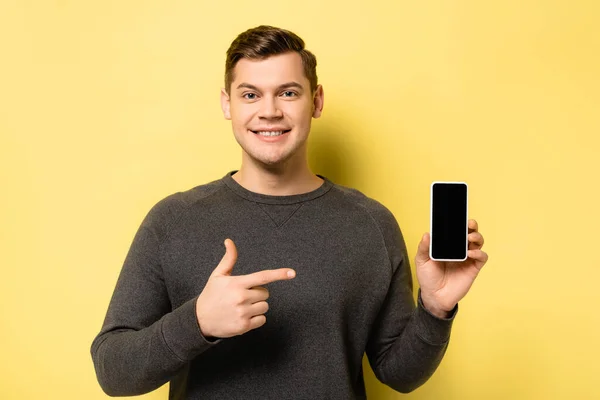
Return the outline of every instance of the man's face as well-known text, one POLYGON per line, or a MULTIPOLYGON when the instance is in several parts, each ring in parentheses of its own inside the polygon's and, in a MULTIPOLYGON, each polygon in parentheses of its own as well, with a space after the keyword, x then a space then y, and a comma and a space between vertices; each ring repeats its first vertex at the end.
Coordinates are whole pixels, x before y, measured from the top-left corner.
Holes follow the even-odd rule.
POLYGON ((224 89, 221 94, 221 103, 225 118, 231 120, 235 138, 243 150, 244 162, 258 162, 266 166, 278 166, 294 157, 306 158, 306 142, 311 126, 311 118, 319 118, 323 104, 323 95, 322 86, 318 86, 314 94, 310 91, 310 83, 304 74, 302 61, 300 55, 294 51, 260 60, 241 59, 234 68, 234 80, 231 85, 229 96, 224 89))

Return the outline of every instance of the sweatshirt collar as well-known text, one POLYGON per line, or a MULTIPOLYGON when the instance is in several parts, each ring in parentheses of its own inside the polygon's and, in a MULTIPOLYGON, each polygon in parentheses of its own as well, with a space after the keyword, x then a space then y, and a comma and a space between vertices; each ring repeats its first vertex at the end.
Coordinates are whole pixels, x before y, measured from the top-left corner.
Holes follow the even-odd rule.
POLYGON ((299 203, 315 199, 325 194, 332 188, 333 184, 330 180, 323 176, 317 174, 324 182, 316 189, 312 191, 304 193, 291 195, 268 195, 250 191, 239 184, 232 176, 238 170, 234 170, 227 173, 222 179, 225 185, 238 195, 246 199, 254 202, 268 204, 283 205, 299 203))

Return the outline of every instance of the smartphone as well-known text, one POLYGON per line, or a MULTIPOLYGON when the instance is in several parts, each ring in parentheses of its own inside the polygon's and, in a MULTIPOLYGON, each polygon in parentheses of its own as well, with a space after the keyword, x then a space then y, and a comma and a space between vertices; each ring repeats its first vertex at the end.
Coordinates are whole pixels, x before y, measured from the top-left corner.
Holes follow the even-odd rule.
POLYGON ((429 256, 432 260, 441 261, 463 261, 467 259, 468 241, 468 183, 461 182, 434 181, 431 186, 430 243, 429 256))

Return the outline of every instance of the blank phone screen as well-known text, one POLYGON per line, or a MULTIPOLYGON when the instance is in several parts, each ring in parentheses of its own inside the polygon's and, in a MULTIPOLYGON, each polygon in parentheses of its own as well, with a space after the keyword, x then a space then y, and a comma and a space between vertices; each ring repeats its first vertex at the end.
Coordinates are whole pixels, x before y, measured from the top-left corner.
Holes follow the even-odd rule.
POLYGON ((467 185, 463 183, 434 183, 432 188, 431 237, 431 249, 432 257, 436 259, 455 259, 460 260, 466 258, 467 240, 467 185))

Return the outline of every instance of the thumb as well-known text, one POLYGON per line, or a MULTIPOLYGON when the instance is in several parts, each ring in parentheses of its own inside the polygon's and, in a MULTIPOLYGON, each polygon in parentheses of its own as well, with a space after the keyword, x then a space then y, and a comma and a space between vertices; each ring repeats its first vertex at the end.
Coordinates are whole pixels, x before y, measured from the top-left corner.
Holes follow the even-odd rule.
POLYGON ((430 260, 429 255, 430 237, 430 233, 425 233, 422 237, 421 241, 418 246, 416 255, 415 260, 416 266, 420 266, 430 260))
POLYGON ((234 243, 231 239, 225 239, 224 243, 226 248, 226 252, 218 265, 214 270, 211 276, 218 276, 231 275, 234 266, 237 260, 237 251, 236 247, 234 243))

